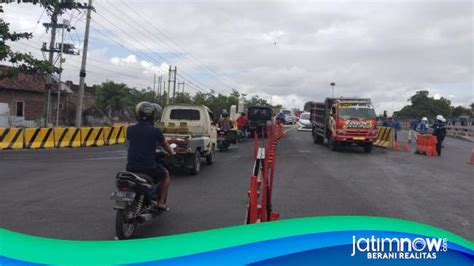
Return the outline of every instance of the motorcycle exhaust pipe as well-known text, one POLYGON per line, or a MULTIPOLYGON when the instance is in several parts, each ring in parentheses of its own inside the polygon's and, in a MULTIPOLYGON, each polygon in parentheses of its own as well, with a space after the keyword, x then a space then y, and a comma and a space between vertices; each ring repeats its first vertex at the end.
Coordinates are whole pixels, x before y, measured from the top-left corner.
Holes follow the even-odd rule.
POLYGON ((142 214, 138 216, 137 217, 137 222, 142 223, 146 221, 148 221, 152 219, 153 217, 154 216, 150 213, 146 213, 142 214))

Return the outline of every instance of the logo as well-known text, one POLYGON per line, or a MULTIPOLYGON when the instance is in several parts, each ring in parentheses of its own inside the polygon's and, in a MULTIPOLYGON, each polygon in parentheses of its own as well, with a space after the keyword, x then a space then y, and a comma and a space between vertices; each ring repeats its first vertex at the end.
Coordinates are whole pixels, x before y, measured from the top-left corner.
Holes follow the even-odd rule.
POLYGON ((447 238, 441 238, 419 237, 413 239, 409 238, 378 238, 373 235, 369 238, 358 238, 355 236, 352 237, 352 251, 351 256, 354 256, 359 253, 365 253, 368 259, 377 260, 403 259, 404 260, 431 260, 436 259, 439 253, 447 252, 448 249, 447 238))
POLYGON ((346 120, 345 123, 344 128, 349 129, 370 129, 373 127, 371 121, 362 121, 346 120))

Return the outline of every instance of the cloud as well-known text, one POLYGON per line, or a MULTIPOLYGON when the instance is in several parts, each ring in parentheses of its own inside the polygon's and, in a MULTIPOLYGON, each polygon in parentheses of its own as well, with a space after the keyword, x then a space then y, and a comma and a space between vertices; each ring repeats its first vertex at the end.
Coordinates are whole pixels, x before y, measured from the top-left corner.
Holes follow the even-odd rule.
MULTIPOLYGON (((454 104, 469 105, 473 100, 473 24, 472 1, 297 1, 208 1, 173 1, 173 12, 168 12, 170 1, 101 1, 96 4, 97 13, 93 14, 90 48, 97 52, 106 47, 95 59, 106 62, 91 62, 91 71, 97 72, 88 76, 88 82, 99 82, 107 78, 126 82, 133 86, 142 87, 152 82, 154 73, 166 74, 169 65, 178 67, 178 72, 194 83, 226 94, 234 87, 245 93, 256 94, 289 107, 301 107, 307 100, 321 100, 331 95, 330 82, 336 82, 335 92, 337 96, 371 97, 378 112, 385 110, 390 112, 407 104, 407 99, 418 90, 427 89, 432 94, 450 98, 454 104), (129 7, 135 9, 141 16, 136 15, 129 7)), ((41 13, 39 8, 30 9, 14 5, 5 5, 5 19, 17 28, 33 27, 41 13), (17 17, 26 22, 19 24, 17 17)), ((38 41, 48 41, 48 35, 38 29, 38 41)), ((77 24, 79 36, 83 35, 83 20, 77 24)), ((77 79, 77 69, 66 70, 71 76, 77 79)))

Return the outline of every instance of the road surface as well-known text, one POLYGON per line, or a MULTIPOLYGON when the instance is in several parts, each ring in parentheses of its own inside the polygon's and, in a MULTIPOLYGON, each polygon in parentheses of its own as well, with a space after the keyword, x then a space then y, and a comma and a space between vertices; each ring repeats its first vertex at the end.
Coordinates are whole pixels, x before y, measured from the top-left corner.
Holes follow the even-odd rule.
MULTIPOLYGON (((370 154, 363 153, 361 149, 345 149, 339 152, 332 152, 324 145, 313 144, 309 132, 298 132, 292 127, 278 146, 277 170, 273 200, 274 210, 280 213, 282 219, 298 217, 328 215, 364 215, 394 217, 428 224, 443 228, 473 241, 474 237, 474 165, 467 164, 473 144, 462 140, 447 138, 442 157, 429 157, 413 154, 413 145, 411 153, 396 152, 377 148, 370 154)), ((0 227, 33 235, 63 239, 108 240, 115 238, 113 202, 108 198, 114 189, 114 174, 124 168, 126 155, 123 145, 95 148, 40 150, 0 151, 0 212, 0 227)), ((168 203, 173 210, 156 219, 139 227, 136 234, 138 238, 169 235, 243 224, 245 214, 252 162, 252 142, 248 142, 232 147, 228 152, 218 153, 215 164, 211 166, 204 165, 199 176, 190 176, 185 173, 173 174, 168 203)))

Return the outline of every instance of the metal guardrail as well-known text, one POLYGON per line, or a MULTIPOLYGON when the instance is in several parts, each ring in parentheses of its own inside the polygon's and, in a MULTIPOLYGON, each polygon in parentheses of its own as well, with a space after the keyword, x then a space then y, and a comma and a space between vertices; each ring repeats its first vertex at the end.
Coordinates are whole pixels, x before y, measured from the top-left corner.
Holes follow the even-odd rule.
MULTIPOLYGON (((461 126, 447 125, 447 135, 450 136, 459 136, 470 137, 474 137, 474 126, 461 126)), ((402 129, 410 130, 410 124, 402 121, 401 125, 402 129)), ((432 132, 432 128, 430 126, 430 132, 432 132)))

